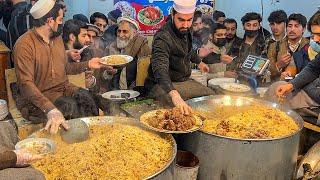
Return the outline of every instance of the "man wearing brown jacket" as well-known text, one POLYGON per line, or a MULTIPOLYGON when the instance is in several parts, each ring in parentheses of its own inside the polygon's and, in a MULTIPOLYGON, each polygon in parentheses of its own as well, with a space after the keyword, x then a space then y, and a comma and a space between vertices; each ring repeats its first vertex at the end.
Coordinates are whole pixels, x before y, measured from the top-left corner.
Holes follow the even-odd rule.
POLYGON ((269 46, 268 53, 268 59, 269 57, 271 63, 270 68, 271 76, 273 81, 279 80, 280 76, 283 71, 285 71, 289 64, 293 62, 292 55, 299 50, 309 43, 309 40, 303 37, 302 37, 306 27, 307 21, 306 17, 300 14, 291 14, 288 19, 286 28, 287 30, 287 36, 281 40, 279 41, 274 42, 269 46))
POLYGON ((72 117, 76 114, 81 117, 90 113, 98 116, 98 109, 87 91, 80 89, 68 81, 67 74, 77 74, 83 72, 89 68, 97 69, 102 68, 101 59, 95 58, 85 62, 75 63, 69 63, 66 61, 67 57, 61 35, 64 12, 61 5, 52 0, 38 0, 29 12, 34 17, 34 27, 19 38, 16 44, 13 52, 18 88, 18 95, 17 108, 22 112, 23 117, 34 122, 38 121, 43 122, 47 120, 45 129, 56 134, 61 124, 65 129, 69 129, 64 117, 72 117), (83 104, 87 104, 89 108, 84 108, 83 104))
POLYGON ((111 43, 106 49, 106 54, 109 55, 122 54, 131 56, 135 59, 131 62, 124 68, 114 75, 112 82, 112 89, 131 89, 135 87, 135 83, 137 72, 137 63, 140 58, 151 54, 150 46, 149 48, 147 38, 138 34, 139 27, 137 22, 133 19, 128 17, 119 17, 117 24, 118 24, 117 35, 116 41, 111 43))

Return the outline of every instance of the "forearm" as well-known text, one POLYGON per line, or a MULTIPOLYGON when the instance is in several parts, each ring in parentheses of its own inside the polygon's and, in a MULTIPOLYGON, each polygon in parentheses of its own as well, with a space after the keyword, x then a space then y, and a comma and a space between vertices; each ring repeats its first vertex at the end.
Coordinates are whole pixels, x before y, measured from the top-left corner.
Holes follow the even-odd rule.
POLYGON ((68 75, 72 75, 79 74, 83 72, 87 69, 89 68, 89 61, 91 60, 83 62, 75 63, 66 63, 66 72, 68 75))
POLYGON ((19 83, 19 88, 22 93, 21 94, 22 96, 27 98, 32 104, 39 108, 44 112, 46 113, 55 108, 54 104, 46 97, 42 94, 42 93, 36 86, 33 82, 25 81, 19 83))
POLYGON ((304 87, 306 85, 312 82, 319 77, 320 73, 320 58, 318 58, 310 62, 309 63, 297 76, 296 78, 291 81, 295 89, 300 89, 304 87))

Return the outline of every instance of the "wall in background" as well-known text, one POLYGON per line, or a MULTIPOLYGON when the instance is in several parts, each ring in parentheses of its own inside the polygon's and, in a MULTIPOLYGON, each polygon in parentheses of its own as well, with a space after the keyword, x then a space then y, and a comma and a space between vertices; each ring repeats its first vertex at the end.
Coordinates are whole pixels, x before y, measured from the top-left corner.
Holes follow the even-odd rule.
MULTIPOLYGON (((216 0, 216 9, 225 12, 227 17, 231 17, 236 19, 240 25, 238 29, 239 36, 243 34, 243 32, 240 20, 243 15, 247 12, 251 12, 252 11, 261 13, 262 10, 261 5, 261 1, 263 2, 264 9, 263 13, 264 15, 264 19, 263 23, 265 28, 269 29, 267 18, 271 12, 278 9, 282 9, 286 11, 288 15, 292 13, 300 13, 304 15, 309 19, 314 12, 316 11, 318 6, 320 6, 320 0, 259 0, 216 0)), ((68 11, 66 15, 66 19, 72 18, 72 14, 83 13, 89 17, 93 13, 97 11, 107 14, 109 11, 113 10, 113 0, 65 0, 68 8, 68 11)))

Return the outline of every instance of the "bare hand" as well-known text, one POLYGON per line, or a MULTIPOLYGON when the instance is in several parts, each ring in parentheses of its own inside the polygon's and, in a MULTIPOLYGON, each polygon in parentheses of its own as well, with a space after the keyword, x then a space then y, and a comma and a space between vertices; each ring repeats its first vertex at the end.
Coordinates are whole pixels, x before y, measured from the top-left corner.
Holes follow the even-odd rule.
POLYGON ((81 56, 78 50, 77 49, 73 49, 71 50, 67 50, 66 52, 68 56, 69 57, 74 61, 76 62, 80 62, 81 58, 81 56))
POLYGON ((19 150, 14 150, 15 153, 17 157, 17 160, 16 165, 19 166, 23 166, 28 164, 34 161, 38 160, 42 158, 42 156, 38 155, 34 155, 29 152, 25 149, 21 149, 19 150))
POLYGON ((289 65, 289 64, 291 60, 291 55, 290 54, 286 54, 282 56, 281 56, 278 62, 277 63, 278 68, 283 68, 289 65))
POLYGON ((198 67, 202 73, 208 73, 209 71, 209 66, 206 64, 202 62, 200 62, 200 65, 199 63, 198 67))
POLYGON ((201 58, 203 58, 210 54, 212 51, 213 50, 203 47, 202 46, 199 50, 199 52, 198 56, 201 58))
POLYGON ((233 57, 232 57, 228 55, 223 54, 220 56, 220 60, 222 63, 229 64, 233 61, 233 57))
POLYGON ((276 93, 278 97, 283 97, 289 93, 293 91, 293 84, 289 83, 289 84, 282 85, 277 88, 276 93))
POLYGON ((49 131, 52 134, 56 134, 58 132, 60 124, 61 125, 66 129, 66 130, 70 128, 69 127, 63 115, 59 110, 55 108, 55 109, 52 110, 48 112, 47 117, 48 120, 45 127, 45 130, 49 131))
POLYGON ((179 93, 175 90, 171 90, 173 91, 170 91, 169 95, 171 96, 172 101, 174 105, 174 106, 179 108, 182 114, 188 115, 192 113, 192 108, 188 105, 186 103, 181 97, 179 93))
POLYGON ((224 77, 233 78, 237 77, 235 76, 237 75, 235 71, 225 71, 224 73, 224 77))

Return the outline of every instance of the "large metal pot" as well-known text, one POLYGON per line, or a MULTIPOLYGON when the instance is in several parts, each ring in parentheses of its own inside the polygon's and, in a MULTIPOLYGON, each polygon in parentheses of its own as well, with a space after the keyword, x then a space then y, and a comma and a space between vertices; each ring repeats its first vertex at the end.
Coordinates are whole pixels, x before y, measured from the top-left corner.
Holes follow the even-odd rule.
MULTIPOLYGON (((177 146, 175 141, 172 135, 161 133, 157 133, 159 132, 152 131, 142 126, 138 120, 131 118, 122 117, 108 116, 96 116, 98 117, 95 117, 79 118, 89 125, 94 125, 115 124, 113 123, 135 126, 147 131, 151 132, 155 134, 159 134, 162 137, 171 139, 172 143, 172 150, 173 148, 172 156, 171 158, 163 168, 152 174, 145 179, 160 180, 164 179, 169 180, 173 179, 174 165, 174 161, 177 151, 177 146)), ((37 132, 30 136, 32 137, 36 137, 37 132)))
POLYGON ((299 126, 299 130, 297 132, 286 137, 260 140, 256 139, 237 139, 198 131, 193 133, 182 135, 182 145, 183 149, 193 152, 200 160, 199 179, 222 180, 251 180, 257 180, 261 179, 266 180, 274 180, 293 179, 297 161, 299 142, 300 132, 303 127, 303 122, 301 117, 296 113, 290 110, 284 108, 282 109, 277 104, 256 100, 252 98, 232 96, 208 96, 189 100, 187 104, 191 105, 194 109, 204 109, 213 108, 219 104, 230 105, 238 105, 249 104, 253 102, 258 102, 265 105, 279 108, 285 112, 294 119, 299 126))

